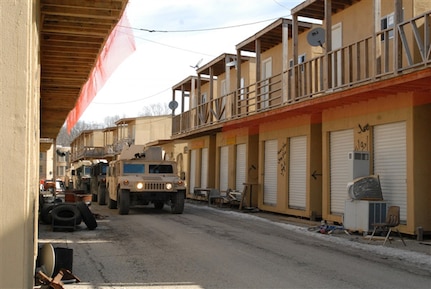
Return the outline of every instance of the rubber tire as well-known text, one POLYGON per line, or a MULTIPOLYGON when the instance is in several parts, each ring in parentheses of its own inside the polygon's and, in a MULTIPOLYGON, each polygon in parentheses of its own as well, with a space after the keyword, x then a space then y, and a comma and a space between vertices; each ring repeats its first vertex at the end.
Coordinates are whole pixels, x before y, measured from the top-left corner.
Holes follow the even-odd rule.
POLYGON ((118 193, 118 195, 117 199, 119 199, 119 214, 122 215, 126 215, 129 213, 130 203, 130 190, 120 189, 118 193))
POLYGON ((162 210, 164 206, 164 202, 162 201, 155 201, 154 204, 154 208, 157 210, 162 210))
POLYGON ((71 227, 79 224, 82 220, 81 215, 79 211, 75 205, 65 204, 60 204, 62 205, 57 205, 52 209, 51 213, 52 219, 52 223, 59 226, 69 226, 71 227))
POLYGON ((108 208, 111 209, 117 209, 117 201, 111 199, 109 195, 108 202, 108 208))
POLYGON ((174 214, 182 214, 184 210, 185 198, 185 191, 178 191, 175 195, 171 202, 171 213, 174 214))
POLYGON ((42 209, 40 213, 40 217, 41 221, 45 224, 47 224, 51 225, 52 223, 52 216, 51 214, 52 210, 55 206, 55 204, 45 204, 42 208, 42 209))
POLYGON ((78 202, 77 205, 76 205, 82 217, 82 219, 86 225, 89 230, 94 230, 97 226, 97 222, 93 214, 85 202, 78 202))
POLYGON ((102 184, 99 184, 98 189, 98 193, 97 198, 99 206, 100 205, 106 205, 106 185, 102 184))

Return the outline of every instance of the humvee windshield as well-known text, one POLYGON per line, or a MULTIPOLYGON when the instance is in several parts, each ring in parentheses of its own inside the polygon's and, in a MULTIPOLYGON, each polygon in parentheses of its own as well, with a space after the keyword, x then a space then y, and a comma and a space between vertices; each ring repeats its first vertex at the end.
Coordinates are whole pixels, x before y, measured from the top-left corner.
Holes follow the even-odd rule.
POLYGON ((149 173, 152 174, 171 174, 173 173, 173 169, 172 165, 149 165, 149 173))
POLYGON ((144 173, 144 164, 127 164, 127 163, 123 165, 123 173, 125 174, 129 174, 144 173))

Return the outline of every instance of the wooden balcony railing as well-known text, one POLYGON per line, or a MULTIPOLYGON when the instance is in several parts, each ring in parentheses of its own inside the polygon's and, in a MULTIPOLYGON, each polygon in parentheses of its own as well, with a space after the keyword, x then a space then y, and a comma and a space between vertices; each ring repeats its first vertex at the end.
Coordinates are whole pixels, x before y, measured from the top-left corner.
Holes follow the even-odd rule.
POLYGON ((401 74, 426 68, 431 64, 431 10, 421 15, 403 22, 395 26, 379 32, 371 36, 296 65, 283 72, 197 106, 179 115, 173 116, 172 135, 178 135, 207 127, 210 129, 213 125, 274 109, 299 101, 306 101, 316 97, 324 97, 325 94, 397 76, 401 74))

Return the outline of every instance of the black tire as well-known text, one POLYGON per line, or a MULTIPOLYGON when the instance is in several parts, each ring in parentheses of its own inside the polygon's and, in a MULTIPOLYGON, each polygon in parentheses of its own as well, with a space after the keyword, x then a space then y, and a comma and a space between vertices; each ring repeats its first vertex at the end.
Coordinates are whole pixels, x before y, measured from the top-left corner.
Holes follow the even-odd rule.
POLYGON ((97 226, 97 222, 94 216, 85 202, 80 202, 76 205, 81 215, 84 222, 89 230, 94 230, 97 226))
POLYGON ((122 215, 126 215, 129 213, 130 203, 130 190, 120 189, 118 193, 118 195, 117 199, 119 199, 119 214, 122 215))
POLYGON ((45 224, 52 224, 52 216, 51 214, 52 210, 55 206, 55 204, 47 204, 43 206, 41 211, 40 213, 40 217, 41 221, 45 224))
POLYGON ((117 209, 117 201, 115 201, 110 198, 108 200, 108 208, 111 209, 117 209))
POLYGON ((102 184, 99 184, 98 189, 98 195, 97 197, 99 206, 100 205, 106 205, 106 185, 102 184))
POLYGON ((75 205, 66 204, 63 204, 59 205, 55 205, 51 212, 52 220, 52 224, 55 226, 65 226, 72 227, 80 223, 82 219, 80 213, 75 205))
POLYGON ((158 210, 162 210, 164 206, 164 202, 162 201, 155 201, 154 204, 154 208, 158 210))
POLYGON ((185 191, 178 191, 173 198, 171 202, 171 213, 174 214, 182 214, 184 210, 185 198, 185 191))
POLYGON ((97 194, 93 194, 92 192, 92 202, 97 202, 98 200, 98 195, 97 194))

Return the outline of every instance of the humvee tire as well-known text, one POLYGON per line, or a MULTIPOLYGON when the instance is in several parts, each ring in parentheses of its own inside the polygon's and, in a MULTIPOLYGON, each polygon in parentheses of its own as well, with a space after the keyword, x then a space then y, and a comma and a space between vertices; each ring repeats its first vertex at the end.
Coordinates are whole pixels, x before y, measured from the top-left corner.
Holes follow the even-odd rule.
POLYGON ((171 213, 174 214, 182 214, 184 209, 185 197, 185 192, 182 190, 176 193, 171 203, 171 213))
POLYGON ((118 193, 117 200, 119 200, 119 214, 122 215, 126 215, 129 213, 130 201, 130 191, 125 189, 120 189, 118 193))

